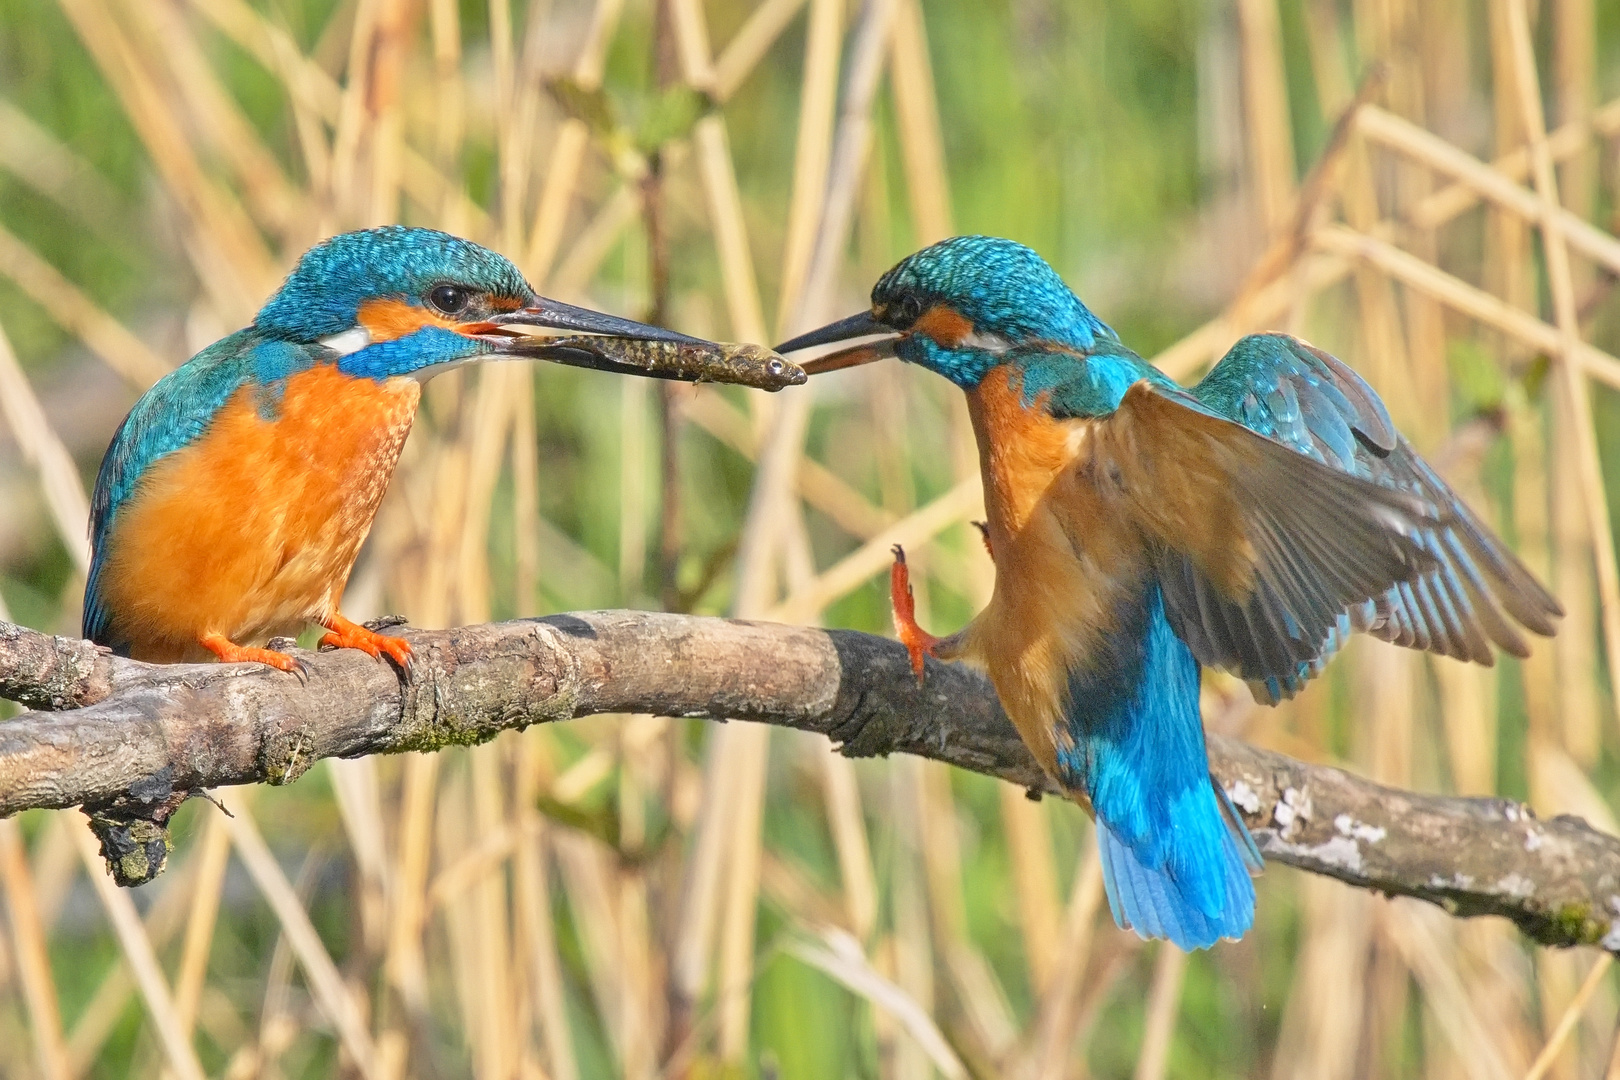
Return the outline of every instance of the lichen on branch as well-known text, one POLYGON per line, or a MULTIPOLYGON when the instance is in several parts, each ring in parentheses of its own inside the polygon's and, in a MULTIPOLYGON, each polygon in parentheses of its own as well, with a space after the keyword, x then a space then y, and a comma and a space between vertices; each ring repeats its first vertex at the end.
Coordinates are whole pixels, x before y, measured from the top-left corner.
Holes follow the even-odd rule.
MULTIPOLYGON (((189 796, 220 785, 291 782, 321 758, 415 751, 486 741, 504 730, 601 713, 642 713, 770 723, 826 735, 847 756, 907 753, 938 760, 1039 791, 1053 790, 1009 723, 984 677, 964 667, 931 662, 919 688, 900 644, 857 632, 658 613, 601 610, 435 631, 405 631, 416 653, 412 678, 351 649, 305 654, 306 679, 253 665, 147 665, 110 655, 90 644, 0 623, 0 695, 39 709, 0 724, 0 817, 35 807, 86 806, 116 877, 128 884, 150 879, 162 868, 168 816, 189 796)), ((1620 953, 1620 841, 1571 816, 1542 820, 1510 800, 1429 795, 1389 788, 1330 766, 1312 765, 1211 733, 1211 766, 1269 859, 1369 889, 1427 900, 1458 916, 1500 915, 1547 945, 1593 944, 1620 953)))

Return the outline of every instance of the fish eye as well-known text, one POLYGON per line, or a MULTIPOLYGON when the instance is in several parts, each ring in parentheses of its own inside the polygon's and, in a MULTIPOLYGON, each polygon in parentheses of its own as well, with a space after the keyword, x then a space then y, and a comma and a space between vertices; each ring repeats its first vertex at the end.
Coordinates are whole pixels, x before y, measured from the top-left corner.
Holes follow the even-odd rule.
POLYGON ((470 290, 459 286, 445 284, 434 287, 428 294, 428 302, 444 314, 455 315, 466 309, 471 298, 470 290))

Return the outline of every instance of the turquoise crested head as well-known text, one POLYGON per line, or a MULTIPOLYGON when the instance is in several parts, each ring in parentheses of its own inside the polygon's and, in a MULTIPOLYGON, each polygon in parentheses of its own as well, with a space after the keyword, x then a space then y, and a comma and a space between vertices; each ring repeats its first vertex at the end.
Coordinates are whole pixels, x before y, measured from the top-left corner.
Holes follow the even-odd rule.
POLYGON ((534 304, 535 294, 517 267, 508 258, 470 241, 437 230, 391 225, 333 236, 307 251, 275 295, 262 307, 254 326, 269 337, 298 342, 316 342, 350 330, 358 325, 364 304, 389 300, 420 307, 436 316, 468 322, 534 304))
POLYGON ((882 276, 872 290, 870 310, 776 346, 782 352, 881 334, 885 340, 850 348, 804 365, 807 372, 832 370, 892 355, 938 372, 965 389, 973 389, 1010 351, 1034 342, 1045 342, 1088 353, 1100 340, 1117 341, 1115 333, 1088 310, 1052 267, 1031 248, 1010 240, 976 235, 942 240, 906 258, 882 276))

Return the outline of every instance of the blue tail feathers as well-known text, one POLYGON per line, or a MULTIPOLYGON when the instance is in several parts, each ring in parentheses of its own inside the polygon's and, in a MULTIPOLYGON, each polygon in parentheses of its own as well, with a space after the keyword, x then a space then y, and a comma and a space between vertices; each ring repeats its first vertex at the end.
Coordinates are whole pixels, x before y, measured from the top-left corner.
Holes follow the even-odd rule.
POLYGON ((1250 874, 1249 850, 1253 843, 1245 830, 1241 839, 1222 823, 1219 851, 1207 853, 1220 872, 1218 897, 1206 886, 1199 896, 1188 895, 1167 865, 1150 869, 1099 819, 1096 826, 1100 861, 1111 912, 1118 926, 1134 930, 1144 938, 1166 938, 1185 951, 1206 948, 1223 938, 1237 940, 1252 926, 1255 896, 1250 874))
POLYGON ((1098 846, 1111 910, 1117 923, 1147 937, 1166 938, 1185 950, 1208 947, 1221 938, 1240 938, 1252 924, 1255 896, 1249 869, 1260 867, 1260 853, 1224 794, 1210 777, 1199 707, 1199 665, 1167 621, 1158 584, 1152 584, 1133 602, 1120 606, 1114 632, 1105 637, 1097 651, 1071 671, 1067 732, 1070 744, 1058 753, 1060 780, 1088 795, 1097 819, 1098 846))

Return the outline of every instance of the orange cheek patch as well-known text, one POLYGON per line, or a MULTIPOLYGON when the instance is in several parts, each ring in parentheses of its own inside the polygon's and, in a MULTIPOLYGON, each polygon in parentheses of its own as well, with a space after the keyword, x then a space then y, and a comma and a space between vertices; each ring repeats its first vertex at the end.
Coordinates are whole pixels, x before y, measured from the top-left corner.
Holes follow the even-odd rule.
POLYGON ((358 323, 367 330, 373 342, 391 341, 408 335, 428 326, 438 326, 460 332, 463 325, 447 317, 434 313, 423 307, 395 298, 367 300, 359 306, 358 323))
POLYGON ((937 304, 917 319, 912 327, 913 331, 923 333, 943 348, 955 348, 973 333, 974 328, 970 320, 947 305, 937 304))

